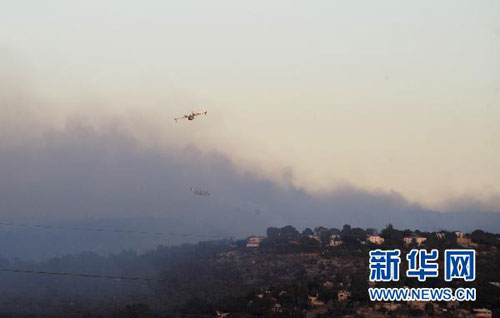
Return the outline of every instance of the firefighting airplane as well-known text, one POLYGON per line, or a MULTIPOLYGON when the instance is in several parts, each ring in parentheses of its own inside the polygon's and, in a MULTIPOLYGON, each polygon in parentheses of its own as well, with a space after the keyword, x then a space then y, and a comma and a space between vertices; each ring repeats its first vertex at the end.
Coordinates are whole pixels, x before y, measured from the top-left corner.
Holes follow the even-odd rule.
POLYGON ((190 120, 190 121, 195 119, 195 116, 203 115, 207 115, 207 111, 198 112, 194 112, 194 111, 189 114, 187 114, 181 117, 177 117, 173 119, 176 121, 176 122, 181 119, 186 119, 190 120))
POLYGON ((199 189, 196 189, 192 187, 190 187, 190 191, 194 193, 195 195, 202 196, 209 196, 212 194, 208 191, 199 189))

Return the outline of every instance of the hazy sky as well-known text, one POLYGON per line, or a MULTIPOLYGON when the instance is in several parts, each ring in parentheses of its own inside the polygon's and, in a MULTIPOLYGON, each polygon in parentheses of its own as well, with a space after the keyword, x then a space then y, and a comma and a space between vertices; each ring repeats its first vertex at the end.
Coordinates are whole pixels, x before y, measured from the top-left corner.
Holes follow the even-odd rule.
POLYGON ((397 191, 410 200, 435 208, 456 208, 464 200, 476 200, 489 209, 500 210, 500 1, 257 1, 0 1, 0 107, 1 141, 5 147, 22 145, 26 138, 35 140, 48 129, 60 130, 76 118, 95 128, 112 126, 138 139, 141 145, 170 151, 192 145, 206 152, 221 152, 242 169, 272 180, 288 181, 312 193, 328 191, 340 185, 350 184, 368 190, 397 191), (171 118, 192 110, 208 110, 208 116, 192 122, 175 123, 171 118))

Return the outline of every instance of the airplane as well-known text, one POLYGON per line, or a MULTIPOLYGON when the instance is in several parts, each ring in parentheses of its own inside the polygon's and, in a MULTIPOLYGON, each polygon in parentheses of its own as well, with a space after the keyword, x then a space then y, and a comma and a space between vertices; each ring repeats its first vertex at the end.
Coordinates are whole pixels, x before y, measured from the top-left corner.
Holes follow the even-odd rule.
POLYGON ((194 112, 194 111, 189 114, 185 115, 181 117, 177 117, 173 119, 176 121, 176 122, 181 119, 187 119, 191 121, 192 120, 194 120, 195 116, 204 115, 208 114, 207 113, 207 111, 198 112, 194 112))
POLYGON ((190 191, 194 193, 195 195, 204 196, 209 196, 212 194, 208 191, 204 190, 196 189, 192 187, 190 187, 190 191))

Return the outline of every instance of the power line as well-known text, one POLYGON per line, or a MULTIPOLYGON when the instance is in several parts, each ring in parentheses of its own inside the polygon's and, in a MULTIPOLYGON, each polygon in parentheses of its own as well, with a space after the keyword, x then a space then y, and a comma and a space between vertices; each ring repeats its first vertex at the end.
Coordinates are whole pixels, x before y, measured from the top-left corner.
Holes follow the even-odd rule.
POLYGON ((76 277, 91 278, 111 279, 118 280, 142 281, 152 281, 161 282, 166 280, 150 278, 142 277, 120 276, 105 275, 89 274, 73 273, 65 272, 40 271, 31 270, 15 269, 6 269, 0 268, 0 272, 23 273, 43 275, 64 276, 76 277))
POLYGON ((197 237, 209 238, 230 239, 234 236, 225 236, 213 234, 180 233, 158 232, 149 231, 145 231, 122 229, 112 229, 98 228, 76 227, 70 227, 49 225, 39 224, 26 224, 18 223, 0 222, 0 226, 20 227, 39 228, 44 229, 67 230, 87 231, 100 232, 129 233, 128 234, 152 235, 167 236, 197 237))

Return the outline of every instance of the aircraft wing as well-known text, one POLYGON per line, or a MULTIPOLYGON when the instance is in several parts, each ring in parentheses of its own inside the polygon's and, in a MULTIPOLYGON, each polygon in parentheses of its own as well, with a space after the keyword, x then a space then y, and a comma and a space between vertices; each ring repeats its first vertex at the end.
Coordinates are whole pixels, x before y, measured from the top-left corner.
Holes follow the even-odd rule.
POLYGON ((207 113, 207 111, 204 111, 200 112, 195 112, 194 115, 206 115, 207 113))
POLYGON ((175 121, 179 121, 178 120, 187 118, 187 116, 185 115, 181 117, 178 117, 174 118, 175 121))

